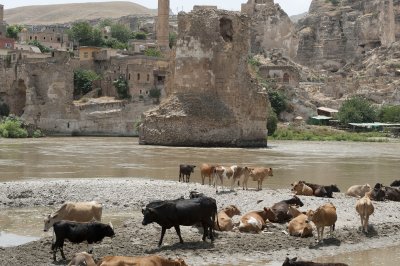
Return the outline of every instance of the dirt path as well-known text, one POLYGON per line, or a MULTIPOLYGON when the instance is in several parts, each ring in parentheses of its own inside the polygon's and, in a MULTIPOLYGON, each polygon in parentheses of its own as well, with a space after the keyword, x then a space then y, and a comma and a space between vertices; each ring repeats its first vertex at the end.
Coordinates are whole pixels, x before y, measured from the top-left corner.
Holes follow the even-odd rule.
MULTIPOLYGON (((281 231, 286 229, 286 224, 270 224, 264 232, 258 235, 229 232, 219 233, 214 243, 201 241, 201 235, 195 227, 182 227, 182 236, 185 242, 179 245, 175 230, 167 230, 162 248, 156 248, 160 235, 160 227, 155 224, 145 226, 141 225, 142 218, 139 211, 142 206, 155 199, 172 199, 182 196, 187 197, 190 191, 195 189, 215 198, 219 208, 229 204, 236 204, 243 213, 252 210, 257 210, 291 196, 289 189, 254 191, 238 191, 216 194, 213 188, 196 184, 182 184, 172 181, 133 179, 97 179, 12 182, 0 184, 0 210, 15 207, 54 206, 55 210, 63 201, 78 201, 97 200, 104 203, 104 209, 131 212, 133 216, 121 226, 115 228, 116 237, 112 239, 107 238, 100 244, 95 245, 94 251, 95 259, 107 255, 125 255, 130 256, 150 254, 158 254, 169 257, 182 257, 190 265, 259 265, 269 260, 282 261, 287 255, 310 259, 321 256, 332 255, 359 250, 400 244, 400 237, 398 233, 400 228, 400 204, 396 202, 375 202, 376 214, 369 219, 374 228, 367 236, 359 230, 360 221, 354 209, 355 199, 336 192, 334 199, 327 199, 311 197, 300 197, 304 203, 303 210, 312 209, 328 201, 332 202, 338 209, 338 220, 334 237, 327 238, 322 244, 316 245, 314 238, 302 239, 288 236, 281 231), (258 199, 263 201, 257 204, 258 199)), ((51 238, 47 237, 34 242, 16 247, 0 248, 0 265, 67 265, 67 261, 59 261, 54 264, 50 252, 51 238)), ((77 252, 86 250, 86 244, 72 245, 68 243, 64 250, 69 259, 77 252)))

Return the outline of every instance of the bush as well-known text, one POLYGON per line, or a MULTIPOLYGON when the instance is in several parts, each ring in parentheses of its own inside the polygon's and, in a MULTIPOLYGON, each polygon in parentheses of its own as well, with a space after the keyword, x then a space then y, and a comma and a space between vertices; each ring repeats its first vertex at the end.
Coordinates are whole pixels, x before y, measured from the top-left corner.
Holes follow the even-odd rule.
POLYGON ((177 38, 177 36, 175 32, 174 32, 170 32, 169 35, 169 46, 171 50, 176 44, 177 38))
POLYGON ((79 69, 74 72, 74 96, 78 96, 83 94, 83 95, 89 92, 93 89, 92 86, 93 81, 100 79, 101 77, 93 71, 89 70, 88 70, 79 69))
POLYGON ((149 97, 151 98, 158 99, 161 95, 161 90, 157 88, 153 87, 155 88, 150 89, 149 93, 149 97))
POLYGON ((32 136, 33 138, 37 138, 44 137, 44 135, 42 131, 40 129, 36 129, 33 133, 32 136))
POLYGON ((24 138, 28 137, 28 133, 26 129, 24 127, 23 129, 23 124, 18 118, 10 117, 6 117, 0 124, 0 136, 6 138, 24 138))
POLYGON ((400 105, 393 106, 387 105, 388 106, 384 106, 379 110, 378 117, 379 121, 382 122, 400 123, 400 105))
POLYGON ((277 116, 279 116, 281 112, 285 111, 287 109, 287 105, 286 96, 278 91, 270 90, 268 93, 269 100, 273 109, 277 116))
POLYGON ((157 57, 162 57, 162 54, 160 50, 153 48, 147 48, 144 52, 144 53, 146 56, 157 57))
POLYGON ((268 135, 269 136, 273 135, 275 132, 277 128, 278 120, 276 113, 272 110, 271 110, 268 115, 267 123, 268 135))
POLYGON ((120 75, 118 79, 113 82, 114 85, 117 91, 118 97, 121 99, 127 99, 131 98, 130 94, 129 93, 129 87, 127 82, 125 78, 121 75, 120 75))
POLYGON ((261 62, 256 58, 252 56, 249 56, 248 59, 248 63, 253 66, 257 67, 261 66, 261 62))
POLYGON ((354 97, 345 101, 340 108, 338 114, 338 119, 341 123, 345 124, 352 123, 371 123, 375 121, 377 116, 375 109, 369 101, 363 98, 359 97, 354 97))
POLYGON ((46 53, 50 52, 50 48, 47 47, 42 44, 38 41, 36 40, 32 40, 34 41, 31 41, 27 44, 32 45, 38 47, 42 53, 46 53))

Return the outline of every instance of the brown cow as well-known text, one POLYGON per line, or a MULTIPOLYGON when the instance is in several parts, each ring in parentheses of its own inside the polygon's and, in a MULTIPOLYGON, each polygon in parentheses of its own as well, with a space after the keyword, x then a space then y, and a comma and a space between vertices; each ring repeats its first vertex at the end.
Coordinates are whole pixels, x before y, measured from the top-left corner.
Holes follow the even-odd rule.
POLYGON ((371 188, 369 184, 366 184, 362 185, 354 185, 350 187, 349 188, 346 193, 347 196, 358 197, 363 197, 366 195, 364 194, 368 192, 372 189, 371 188))
MULTIPOLYGON (((269 176, 273 176, 273 173, 272 168, 268 168, 260 167, 259 168, 255 168, 251 169, 250 170, 249 176, 253 178, 251 179, 258 182, 257 189, 257 190, 261 190, 262 188, 262 184, 263 180, 269 176)), ((245 176, 243 184, 243 190, 245 186, 247 191, 248 188, 247 185, 248 177, 245 176)))
POLYGON ((369 217, 374 211, 374 207, 370 199, 367 194, 362 198, 357 201, 356 206, 356 210, 359 214, 361 219, 361 224, 362 230, 368 233, 368 225, 369 217))
POLYGON ((314 195, 313 189, 304 183, 302 182, 294 182, 296 183, 292 184, 293 187, 291 191, 295 192, 295 195, 299 195, 312 196, 314 195))
POLYGON ((187 266, 184 260, 180 258, 175 259, 167 259, 157 255, 152 255, 150 256, 133 257, 119 256, 108 256, 104 257, 98 262, 97 266, 187 266))
POLYGON ((308 216, 308 221, 312 221, 315 225, 317 229, 318 237, 318 242, 322 240, 323 238, 324 227, 329 225, 330 229, 330 235, 334 229, 335 231, 335 224, 337 220, 336 207, 331 203, 327 203, 319 207, 315 211, 311 210, 307 211, 306 215, 308 216))
POLYGON ((231 231, 235 227, 231 218, 235 215, 239 215, 241 214, 239 209, 234 205, 229 205, 223 209, 218 213, 216 221, 214 225, 214 229, 216 230, 223 231, 231 231), (217 223, 218 220, 218 225, 217 223))
POLYGON ((96 266, 96 264, 94 260, 92 255, 87 253, 88 252, 79 252, 81 253, 76 253, 73 258, 68 265, 69 266, 96 266))
POLYGON ((265 228, 266 224, 266 220, 273 221, 271 220, 276 220, 276 217, 274 212, 269 208, 264 208, 263 210, 259 211, 252 211, 248 213, 241 217, 240 222, 238 228, 240 232, 249 232, 258 233, 265 228))
POLYGON ((210 165, 205 163, 200 166, 200 168, 202 181, 202 185, 204 185, 205 179, 207 176, 209 180, 209 184, 211 187, 213 177, 213 173, 216 166, 214 165, 210 165))
POLYGON ((89 222, 93 220, 101 221, 102 211, 102 204, 96 202, 95 200, 91 202, 68 202, 63 204, 53 215, 49 215, 44 221, 44 231, 48 231, 53 225, 55 223, 62 220, 66 220, 80 222, 89 222))
POLYGON ((313 231, 311 224, 307 222, 308 216, 303 213, 293 206, 289 206, 289 210, 288 213, 294 218, 289 222, 288 227, 289 234, 293 236, 308 237, 313 236, 312 230, 313 231))

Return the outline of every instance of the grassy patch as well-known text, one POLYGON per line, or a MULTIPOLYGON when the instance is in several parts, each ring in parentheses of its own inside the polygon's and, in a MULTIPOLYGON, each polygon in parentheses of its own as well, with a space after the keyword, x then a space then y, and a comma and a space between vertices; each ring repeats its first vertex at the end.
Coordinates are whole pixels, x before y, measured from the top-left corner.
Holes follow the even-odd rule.
POLYGON ((386 142, 389 135, 385 133, 381 132, 361 132, 363 133, 349 132, 340 130, 332 129, 331 127, 321 126, 301 125, 303 126, 284 126, 280 125, 276 131, 268 138, 271 140, 290 140, 313 141, 346 141, 369 142, 386 142))

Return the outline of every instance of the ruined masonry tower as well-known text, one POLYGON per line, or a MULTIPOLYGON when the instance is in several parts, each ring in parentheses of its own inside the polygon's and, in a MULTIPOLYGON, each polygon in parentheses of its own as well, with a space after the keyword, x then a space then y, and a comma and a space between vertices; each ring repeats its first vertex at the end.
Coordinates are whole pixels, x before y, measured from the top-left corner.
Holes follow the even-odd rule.
POLYGON ((157 42, 160 49, 162 52, 169 50, 169 7, 170 1, 168 0, 158 0, 158 10, 157 27, 156 32, 157 30, 157 42))
POLYGON ((0 5, 0 37, 5 37, 6 35, 6 27, 4 21, 3 22, 4 16, 4 7, 1 3, 0 5))
POLYGON ((3 22, 4 14, 4 7, 1 3, 0 6, 0 24, 4 23, 3 22))

